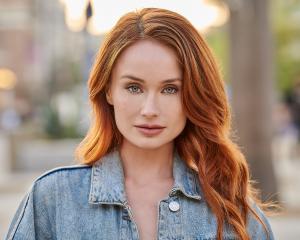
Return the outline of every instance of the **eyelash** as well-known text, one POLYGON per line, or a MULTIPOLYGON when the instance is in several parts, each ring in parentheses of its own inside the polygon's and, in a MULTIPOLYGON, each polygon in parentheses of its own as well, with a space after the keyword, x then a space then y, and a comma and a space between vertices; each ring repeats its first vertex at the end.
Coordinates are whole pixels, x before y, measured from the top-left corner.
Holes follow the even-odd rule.
MULTIPOLYGON (((130 85, 125 88, 131 93, 134 94, 138 94, 138 92, 134 92, 128 89, 133 89, 131 88, 136 87, 140 89, 140 87, 139 86, 134 84, 135 85, 130 85)), ((171 93, 166 93, 169 94, 176 94, 178 92, 178 88, 176 87, 169 86, 164 89, 168 88, 171 88, 175 90, 175 92, 171 93)))

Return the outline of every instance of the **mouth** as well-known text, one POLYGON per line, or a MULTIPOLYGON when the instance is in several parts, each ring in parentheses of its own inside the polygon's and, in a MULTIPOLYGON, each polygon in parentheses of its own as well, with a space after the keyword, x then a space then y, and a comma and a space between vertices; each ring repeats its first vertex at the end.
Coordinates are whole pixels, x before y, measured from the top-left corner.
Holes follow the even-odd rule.
POLYGON ((152 125, 144 124, 142 125, 135 125, 135 127, 149 129, 161 129, 166 128, 160 125, 152 125))
POLYGON ((152 127, 140 125, 139 126, 135 126, 141 133, 147 136, 151 136, 156 135, 160 133, 164 130, 165 127, 157 126, 153 127, 152 125, 152 127))

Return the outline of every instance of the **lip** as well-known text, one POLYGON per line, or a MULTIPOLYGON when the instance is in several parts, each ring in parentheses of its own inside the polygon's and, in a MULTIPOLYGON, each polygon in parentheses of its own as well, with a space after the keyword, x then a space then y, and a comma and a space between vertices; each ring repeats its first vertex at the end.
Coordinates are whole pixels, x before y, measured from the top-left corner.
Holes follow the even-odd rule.
POLYGON ((148 136, 152 136, 156 135, 160 133, 165 129, 163 128, 148 128, 136 126, 137 129, 144 135, 148 136))
POLYGON ((152 129, 163 129, 164 127, 160 125, 156 124, 151 124, 153 125, 147 124, 144 124, 140 125, 135 125, 135 127, 143 128, 152 129))
POLYGON ((164 130, 165 127, 163 127, 159 125, 154 125, 144 124, 142 125, 135 125, 136 128, 144 135, 148 136, 152 136, 156 135, 160 133, 164 130))

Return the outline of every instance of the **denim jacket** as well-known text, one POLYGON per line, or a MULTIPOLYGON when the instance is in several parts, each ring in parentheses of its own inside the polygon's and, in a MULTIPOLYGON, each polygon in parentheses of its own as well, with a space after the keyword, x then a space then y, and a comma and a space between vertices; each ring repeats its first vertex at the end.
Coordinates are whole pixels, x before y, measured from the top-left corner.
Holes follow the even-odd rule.
MULTIPOLYGON (((127 201, 125 191, 123 170, 119 152, 115 150, 106 155, 91 166, 87 165, 78 165, 56 168, 43 174, 35 180, 30 190, 21 202, 14 216, 7 234, 6 239, 25 240, 39 239, 43 240, 50 239, 91 239, 124 240, 139 239, 138 229, 127 201)), ((173 157, 173 169, 174 185, 166 198, 159 201, 157 212, 157 240, 193 240, 216 239, 217 226, 215 217, 204 198, 196 173, 188 167, 175 150, 173 157)), ((247 228, 252 239, 263 240, 267 239, 267 235, 262 226, 254 217, 249 215, 247 228)), ((223 239, 237 239, 229 225, 225 224, 224 229, 223 239)), ((274 239, 268 220, 258 207, 254 205, 258 213, 265 222, 268 228, 271 240, 274 239)))

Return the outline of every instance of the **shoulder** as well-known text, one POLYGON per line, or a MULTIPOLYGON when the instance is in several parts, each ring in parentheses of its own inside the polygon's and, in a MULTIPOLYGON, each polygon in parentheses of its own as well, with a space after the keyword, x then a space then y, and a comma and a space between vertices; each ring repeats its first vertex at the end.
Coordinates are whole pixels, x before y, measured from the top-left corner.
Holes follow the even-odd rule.
POLYGON ((34 184, 41 182, 50 182, 54 180, 62 180, 67 177, 70 178, 76 178, 85 176, 90 174, 92 166, 84 164, 79 164, 77 165, 63 166, 55 168, 52 169, 46 172, 45 172, 35 179, 33 183, 34 184))
POLYGON ((43 205, 45 207, 53 206, 53 203, 63 200, 63 197, 71 194, 76 192, 79 193, 84 193, 88 194, 90 187, 91 170, 92 166, 86 165, 72 165, 68 166, 63 166, 55 168, 45 172, 39 176, 33 181, 26 194, 27 200, 32 199, 35 206, 39 205, 43 205))
POLYGON ((86 165, 72 165, 68 166, 63 166, 55 168, 45 172, 36 178, 32 183, 27 193, 28 197, 30 196, 34 198, 36 202, 41 201, 52 200, 57 197, 62 198, 61 193, 73 192, 77 191, 78 192, 82 191, 87 192, 89 191, 91 174, 92 170, 92 166, 86 165))
POLYGON ((272 228, 268 217, 267 216, 254 200, 250 200, 249 203, 252 208, 258 216, 261 219, 262 223, 257 219, 253 213, 249 210, 248 221, 248 231, 253 239, 269 240, 273 240, 274 238, 272 228))
POLYGON ((58 192, 62 191, 66 192, 67 191, 75 191, 75 189, 80 189, 88 192, 90 184, 90 179, 92 166, 86 165, 71 165, 69 166, 63 166, 52 169, 42 174, 34 180, 31 186, 29 191, 36 197, 40 197, 44 194, 46 194, 48 198, 56 196, 58 192))
POLYGON ((42 236, 38 239, 47 239, 49 238, 44 236, 54 236, 55 229, 52 229, 53 223, 55 223, 56 213, 59 206, 66 206, 71 200, 78 203, 78 202, 86 200, 89 191, 91 171, 92 166, 84 165, 73 165, 71 166, 66 166, 55 168, 44 173, 35 179, 26 194, 23 198, 12 220, 6 239, 28 239, 28 236, 42 236))

